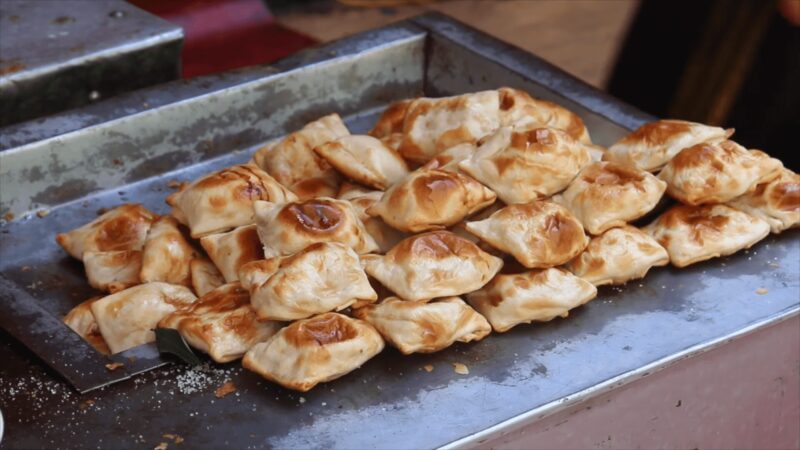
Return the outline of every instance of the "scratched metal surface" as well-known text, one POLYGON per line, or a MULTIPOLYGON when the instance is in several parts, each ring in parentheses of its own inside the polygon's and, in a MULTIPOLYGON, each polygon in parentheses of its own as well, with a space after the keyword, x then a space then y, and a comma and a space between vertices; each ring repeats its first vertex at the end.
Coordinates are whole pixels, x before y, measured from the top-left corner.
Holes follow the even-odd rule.
MULTIPOLYGON (((620 288, 602 288, 597 299, 573 312, 568 319, 520 327, 469 345, 458 344, 437 354, 403 357, 390 348, 353 373, 301 395, 272 385, 230 363, 221 367, 225 372, 191 393, 178 381, 188 376, 186 367, 167 366, 80 396, 17 343, 2 342, 0 353, 4 366, 0 389, 8 395, 12 386, 46 385, 49 389, 35 397, 28 393, 0 396, 7 425, 4 444, 11 448, 47 447, 64 448, 154 446, 164 441, 163 433, 181 434, 190 448, 426 448, 444 445, 555 402, 561 402, 617 376, 636 372, 647 365, 797 311, 800 300, 800 231, 769 237, 749 251, 683 269, 655 268, 646 279, 620 288), (237 394, 217 400, 213 390, 228 377, 238 386, 237 394), (454 374, 452 363, 467 364, 470 375, 454 374), (756 295, 756 288, 767 288, 767 295, 756 295)), ((132 182, 126 164, 118 168, 117 188, 89 194, 80 193, 69 202, 57 204, 45 218, 28 217, 0 227, 0 271, 50 316, 58 316, 89 295, 79 263, 70 259, 52 242, 53 233, 77 226, 96 216, 95 210, 125 201, 139 201, 159 212, 167 212, 163 202, 169 180, 189 180, 213 169, 248 159, 252 145, 232 146, 205 162, 179 161, 168 168, 177 170, 132 182)), ((550 81, 559 77, 538 60, 438 16, 417 24, 428 33, 426 77, 408 77, 405 83, 387 83, 389 98, 364 96, 354 99, 347 119, 352 132, 365 132, 376 118, 378 105, 417 89, 433 94, 461 92, 489 83, 507 64, 502 58, 514 55, 514 64, 499 81, 540 92, 553 91, 550 81), (538 77, 545 71, 544 82, 523 73, 531 68, 538 77), (458 82, 452 74, 465 74, 458 82)), ((575 90, 558 94, 596 115, 590 122, 590 133, 606 142, 619 136, 632 120, 648 118, 603 96, 584 103, 585 87, 572 85, 575 90), (622 125, 602 118, 616 117, 622 125)), ((318 91, 311 86, 297 91, 310 96, 313 114, 340 104, 326 100, 341 95, 322 82, 347 83, 327 78, 348 76, 347 64, 360 59, 360 54, 335 57, 344 66, 337 72, 335 62, 325 63, 325 78, 291 68, 281 69, 292 83, 323 83, 318 91)), ((381 59, 385 69, 423 59, 424 42, 394 37, 380 43, 382 52, 395 52, 393 58, 381 59)), ((198 114, 228 94, 240 101, 237 87, 184 101, 184 114, 198 114)), ((109 122, 108 129, 138 125, 144 135, 159 127, 143 113, 109 122)), ((305 119, 302 104, 276 117, 271 131, 305 119)), ((229 122, 206 122, 240 136, 241 128, 229 122)), ((230 101, 226 108, 250 108, 252 103, 230 101)), ((171 143, 164 147, 185 148, 193 143, 171 143)), ((274 136, 266 131, 253 139, 274 136)))
POLYGON ((40 0, 32 1, 4 0, 0 5, 0 126, 6 125, 85 105, 100 98, 105 98, 124 92, 177 79, 180 75, 180 51, 183 35, 181 28, 121 0, 78 1, 74 0, 40 0))

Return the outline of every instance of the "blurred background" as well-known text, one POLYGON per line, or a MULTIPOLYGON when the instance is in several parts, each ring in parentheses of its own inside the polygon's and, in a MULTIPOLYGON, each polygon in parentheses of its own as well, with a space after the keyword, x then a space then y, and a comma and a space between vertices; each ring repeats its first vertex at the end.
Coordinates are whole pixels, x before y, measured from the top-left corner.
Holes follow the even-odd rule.
MULTIPOLYGON (((800 0, 695 0, 689 3, 652 0, 451 0, 129 0, 133 4, 184 29, 185 39, 182 54, 182 77, 187 78, 258 64, 268 63, 308 47, 430 11, 438 11, 542 57, 583 80, 658 117, 678 118, 736 128, 735 139, 751 148, 760 148, 785 160, 790 167, 798 168, 798 146, 796 136, 800 128, 800 0)), ((16 67, 0 60, 0 77, 16 67)))

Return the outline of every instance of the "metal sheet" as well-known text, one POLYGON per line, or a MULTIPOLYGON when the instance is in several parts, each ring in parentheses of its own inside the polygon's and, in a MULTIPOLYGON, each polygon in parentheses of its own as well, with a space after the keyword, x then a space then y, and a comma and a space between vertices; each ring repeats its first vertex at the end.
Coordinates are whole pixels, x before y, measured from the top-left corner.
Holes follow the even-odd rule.
POLYGON ((0 126, 16 123, 76 107, 121 93, 177 79, 180 75, 180 55, 183 33, 179 27, 139 9, 121 0, 81 1, 77 0, 46 0, 28 1, 4 0, 0 5, 0 126))
MULTIPOLYGON (((683 269, 655 268, 645 280, 622 287, 602 288, 597 299, 571 313, 570 319, 519 327, 469 345, 458 344, 438 354, 403 356, 390 348, 352 374, 301 395, 282 389, 238 368, 237 362, 201 372, 171 365, 80 397, 48 374, 29 374, 24 350, 0 346, 0 357, 12 363, 0 382, 0 390, 32 379, 54 384, 56 393, 32 404, 24 395, 0 396, 0 406, 7 414, 10 447, 39 447, 67 442, 76 447, 158 445, 164 433, 179 433, 190 447, 317 448, 417 448, 470 443, 482 430, 507 426, 515 420, 532 420, 546 408, 551 410, 629 381, 672 361, 797 313, 800 294, 800 243, 797 230, 768 238, 750 251, 683 269), (226 379, 234 380, 238 393, 223 399, 214 398, 213 390, 226 379), (470 375, 454 374, 452 363, 467 364, 470 375), (38 404, 55 405, 44 418, 35 411, 38 404), (197 389, 187 389, 186 380, 209 379, 197 389), (97 407, 80 408, 87 398, 97 407), (756 295, 757 288, 767 288, 768 295, 756 295)), ((74 190, 44 218, 27 217, 0 227, 0 273, 27 293, 40 308, 57 317, 89 295, 80 263, 69 258, 52 241, 53 234, 91 220, 99 208, 134 199, 162 213, 169 179, 189 180, 213 169, 246 160, 257 140, 275 135, 329 109, 349 112, 348 124, 354 132, 365 132, 377 116, 376 106, 423 88, 427 94, 474 89, 467 76, 488 85, 498 75, 498 84, 518 83, 537 92, 553 91, 552 80, 566 75, 536 59, 438 15, 400 27, 410 35, 365 43, 361 52, 325 57, 326 46, 304 54, 315 62, 306 70, 301 56, 265 79, 165 105, 157 115, 146 111, 5 152, 46 154, 50 147, 64 141, 78 159, 80 143, 112 142, 154 146, 164 155, 195 149, 133 174, 128 167, 116 167, 98 151, 90 155, 102 161, 82 172, 64 163, 39 166, 46 173, 66 170, 70 175, 55 182, 63 190, 63 182, 99 170, 108 174, 103 186, 116 188, 86 195, 74 190), (213 126, 213 138, 228 145, 205 153, 195 143, 207 136, 213 126), (254 120, 267 130, 248 135, 240 120, 254 120), (445 75, 447 67, 471 70, 459 75, 445 75), (352 99, 335 87, 355 89, 352 99), (460 31, 455 40, 440 30, 460 31), (164 139, 163 131, 183 139, 164 139), (236 120, 221 120, 222 110, 236 120), (309 101, 291 105, 286 98, 309 101), (412 69, 405 66, 410 60, 420 64, 412 69), (514 69, 500 75, 512 61, 514 69), (178 170, 158 175, 163 168, 178 170), (371 72, 370 78, 352 76, 371 72), (528 67, 540 68, 527 76, 528 67), (275 112, 266 120, 264 111, 275 112)), ((597 92, 597 98, 585 98, 585 86, 569 92, 569 84, 557 94, 597 117, 589 121, 591 134, 610 140, 647 117, 597 92)))

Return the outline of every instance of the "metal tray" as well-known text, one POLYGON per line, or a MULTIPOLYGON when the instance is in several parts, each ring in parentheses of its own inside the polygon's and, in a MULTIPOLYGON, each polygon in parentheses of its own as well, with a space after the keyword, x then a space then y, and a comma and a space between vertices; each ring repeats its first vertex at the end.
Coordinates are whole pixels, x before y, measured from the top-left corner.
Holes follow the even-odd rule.
POLYGON ((180 27, 148 13, 122 0, 104 0, 100 2, 88 2, 84 0, 4 0, 0 7, 0 127, 78 107, 122 93, 178 79, 180 75, 180 54, 184 34, 180 27))
MULTIPOLYGON (((595 142, 607 145, 632 128, 652 118, 596 90, 542 60, 438 14, 430 14, 307 51, 273 65, 146 90, 43 122, 0 131, 0 214, 11 212, 20 218, 0 227, 0 324, 83 393, 166 363, 149 344, 106 359, 59 322, 62 315, 92 293, 86 284, 80 262, 71 259, 54 243, 55 232, 71 229, 95 217, 97 209, 128 201, 140 202, 159 213, 168 212, 163 200, 170 180, 190 180, 215 169, 246 160, 257 145, 331 111, 342 113, 353 132, 366 132, 387 102, 416 95, 446 95, 504 86, 517 87, 570 108, 584 119, 595 142), (124 369, 108 372, 103 365, 111 360, 125 363, 124 369), (40 219, 33 212, 45 208, 50 214, 40 219)), ((602 288, 597 299, 571 313, 570 319, 519 327, 471 345, 457 345, 436 354, 404 357, 390 348, 353 373, 300 396, 240 370, 230 373, 238 388, 236 401, 217 400, 208 391, 191 393, 162 404, 164 389, 182 369, 157 368, 145 383, 126 381, 90 394, 107 409, 82 413, 76 424, 92 431, 71 444, 84 447, 102 442, 118 442, 120 427, 149 443, 171 428, 191 435, 194 447, 270 447, 409 448, 465 445, 645 375, 683 358, 798 313, 800 298, 800 242, 796 231, 770 237, 747 252, 682 269, 656 268, 644 280, 622 287, 602 288), (469 376, 453 373, 452 363, 467 364, 469 376), (768 295, 756 295, 756 288, 767 288, 768 295)), ((42 436, 22 420, 15 423, 14 446, 36 446, 68 435, 59 428, 76 422, 67 407, 48 416, 51 425, 42 436)))

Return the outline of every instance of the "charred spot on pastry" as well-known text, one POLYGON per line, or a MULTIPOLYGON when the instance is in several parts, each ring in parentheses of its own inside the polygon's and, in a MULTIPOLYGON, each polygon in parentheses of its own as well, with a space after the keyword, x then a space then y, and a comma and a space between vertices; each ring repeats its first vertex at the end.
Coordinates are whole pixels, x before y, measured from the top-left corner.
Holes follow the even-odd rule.
POLYGON ((339 314, 333 313, 328 313, 309 319, 296 322, 286 328, 286 339, 298 346, 301 346, 315 343, 321 346, 342 342, 355 338, 358 333, 354 326, 345 318, 339 314))
POLYGON ((584 178, 587 183, 605 185, 623 185, 629 183, 637 183, 644 180, 644 175, 635 169, 630 167, 623 166, 611 163, 607 163, 602 166, 588 172, 584 178))
POLYGON ((123 215, 109 220, 102 224, 97 235, 96 241, 99 250, 105 251, 109 250, 124 249, 132 243, 139 239, 140 228, 146 220, 143 216, 132 217, 127 215, 123 215))
POLYGON ((323 232, 329 232, 337 228, 342 222, 342 213, 335 205, 328 201, 316 199, 313 199, 308 201, 300 203, 291 203, 281 211, 280 215, 285 216, 280 219, 296 223, 300 227, 306 230, 318 233, 323 232))
POLYGON ((640 127, 623 139, 623 142, 642 141, 657 145, 665 143, 676 135, 690 130, 690 125, 680 121, 675 121, 666 120, 648 123, 640 127))
POLYGON ((555 133, 546 128, 539 128, 523 132, 514 132, 511 136, 511 146, 517 148, 525 149, 535 144, 546 145, 553 145, 556 141, 555 133))
POLYGON ((717 157, 719 153, 716 147, 706 143, 701 143, 681 150, 673 159, 670 163, 674 168, 679 169, 706 166, 716 171, 723 171, 724 167, 717 157))
POLYGON ((778 182, 772 190, 771 196, 776 208, 783 211, 794 211, 800 209, 800 183, 788 181, 789 182, 778 182))

